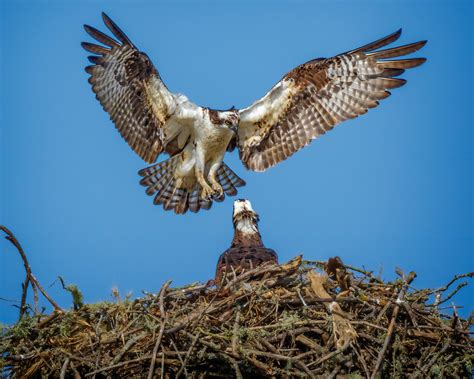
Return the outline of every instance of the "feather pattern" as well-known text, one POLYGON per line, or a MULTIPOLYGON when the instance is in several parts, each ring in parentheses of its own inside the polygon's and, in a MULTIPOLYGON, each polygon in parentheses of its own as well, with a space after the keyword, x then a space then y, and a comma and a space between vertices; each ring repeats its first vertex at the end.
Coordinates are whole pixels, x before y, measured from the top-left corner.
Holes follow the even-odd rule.
POLYGON ((385 50, 377 50, 397 40, 401 34, 400 30, 393 34, 361 47, 328 59, 315 59, 297 67, 284 76, 265 96, 247 108, 240 110, 240 122, 237 139, 240 156, 245 166, 253 171, 263 171, 284 160, 343 121, 354 118, 379 105, 379 101, 390 95, 389 89, 397 88, 404 85, 407 81, 395 77, 402 74, 404 70, 418 66, 425 62, 424 58, 385 60, 381 59, 398 57, 413 53, 425 45, 426 40, 385 50))
POLYGON ((84 49, 97 55, 88 58, 95 65, 85 68, 90 75, 89 81, 96 96, 103 107, 108 113, 122 136, 136 153, 148 163, 152 163, 165 148, 166 123, 174 109, 175 103, 173 95, 167 90, 154 66, 146 54, 139 51, 129 39, 107 15, 103 14, 103 21, 118 41, 108 36, 102 32, 88 25, 83 26, 87 33, 106 47, 86 42, 81 43, 84 49))
POLYGON ((184 214, 189 210, 193 212, 197 212, 201 209, 210 209, 213 201, 219 202, 225 200, 225 195, 232 196, 237 194, 237 187, 245 186, 245 182, 240 178, 223 162, 217 171, 217 179, 225 192, 219 197, 215 197, 212 199, 201 199, 199 195, 202 187, 194 180, 192 184, 185 186, 180 178, 176 177, 175 172, 180 163, 181 157, 179 154, 162 162, 157 163, 140 171, 139 175, 143 177, 140 184, 146 187, 146 194, 150 196, 154 196, 154 205, 163 205, 164 210, 173 210, 178 214, 184 214))
POLYGON ((363 46, 330 58, 313 59, 291 70, 263 97, 244 109, 215 110, 198 106, 182 95, 171 93, 161 79, 157 70, 147 55, 139 50, 119 27, 107 15, 101 14, 110 36, 88 25, 84 25, 85 31, 96 41, 82 43, 83 48, 93 54, 88 57, 91 64, 85 68, 96 97, 130 147, 146 162, 153 163, 162 152, 169 154, 170 158, 139 171, 142 178, 140 184, 146 187, 146 193, 154 198, 153 202, 181 214, 189 211, 196 212, 202 209, 210 209, 214 201, 223 201, 226 196, 237 195, 237 188, 246 184, 222 161, 226 152, 238 148, 240 158, 248 169, 262 171, 284 160, 343 121, 355 118, 378 106, 380 101, 390 95, 389 90, 402 86, 407 82, 399 77, 405 70, 422 65, 424 58, 402 58, 422 48, 426 41, 395 47, 386 47, 400 37, 401 30, 363 46))

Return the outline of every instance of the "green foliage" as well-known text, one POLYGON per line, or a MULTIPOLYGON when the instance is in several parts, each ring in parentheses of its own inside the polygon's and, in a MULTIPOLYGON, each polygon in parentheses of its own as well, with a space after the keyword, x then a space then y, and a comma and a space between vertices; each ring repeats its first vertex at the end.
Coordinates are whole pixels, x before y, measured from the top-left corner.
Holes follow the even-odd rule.
POLYGON ((441 376, 441 370, 439 366, 440 365, 434 364, 431 368, 430 373, 433 377, 440 378, 441 376))
POLYGON ((467 372, 471 372, 472 373, 474 368, 473 366, 474 358, 474 354, 466 354, 463 359, 462 362, 463 363, 465 367, 467 372))
POLYGON ((73 305, 75 310, 76 310, 83 306, 83 295, 76 285, 72 284, 67 286, 66 285, 66 290, 67 290, 72 293, 73 301, 73 305))
POLYGON ((58 275, 58 278, 60 281, 64 289, 70 292, 72 296, 73 300, 73 304, 74 310, 77 310, 81 308, 84 304, 84 300, 82 292, 79 289, 76 284, 70 284, 66 286, 62 277, 58 275))
POLYGON ((75 317, 74 315, 70 313, 66 313, 62 318, 60 323, 59 326, 59 333, 61 337, 65 338, 70 336, 72 329, 74 323, 75 317))
POLYGON ((27 338, 30 334, 35 323, 35 319, 32 317, 28 315, 24 315, 22 319, 17 322, 10 330, 10 333, 13 337, 21 339, 22 338, 27 338))

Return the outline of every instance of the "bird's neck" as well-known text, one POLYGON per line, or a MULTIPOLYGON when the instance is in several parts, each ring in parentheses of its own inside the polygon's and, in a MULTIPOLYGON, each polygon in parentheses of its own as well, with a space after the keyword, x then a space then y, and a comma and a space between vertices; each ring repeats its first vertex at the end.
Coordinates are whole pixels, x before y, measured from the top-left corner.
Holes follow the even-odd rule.
POLYGON ((247 246, 262 247, 263 243, 259 232, 256 218, 251 215, 246 215, 238 217, 234 217, 234 237, 232 243, 232 247, 241 246, 247 246))

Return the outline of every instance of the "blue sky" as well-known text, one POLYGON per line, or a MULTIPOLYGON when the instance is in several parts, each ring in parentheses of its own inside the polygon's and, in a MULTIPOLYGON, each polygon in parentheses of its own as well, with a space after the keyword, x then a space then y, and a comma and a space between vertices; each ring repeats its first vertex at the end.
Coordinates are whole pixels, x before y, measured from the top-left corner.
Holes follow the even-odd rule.
MULTIPOLYGON (((149 55, 170 90, 185 94, 199 105, 216 108, 245 107, 260 97, 291 68, 310 59, 331 56, 377 39, 403 27, 400 45, 428 38, 429 44, 417 55, 429 58, 425 64, 404 74, 407 85, 397 90, 376 109, 355 120, 344 123, 286 161, 264 173, 247 172, 234 152, 224 160, 248 183, 238 195, 250 199, 261 216, 261 230, 265 244, 277 251, 281 262, 301 253, 308 259, 325 259, 338 254, 346 263, 379 271, 391 279, 396 266, 419 273, 414 286, 443 286, 454 274, 473 270, 472 47, 472 3, 468 1, 386 1, 238 2, 82 1, 57 2, 2 1, 1 6, 0 222, 14 231, 26 251, 35 275, 46 288, 58 275, 79 286, 88 302, 109 299, 111 286, 139 297, 141 290, 156 291, 169 278, 176 286, 213 277, 218 255, 228 247, 232 237, 232 198, 213 206, 211 211, 178 216, 155 206, 138 183, 137 171, 145 166, 122 139, 94 97, 83 68, 88 62, 79 42, 90 39, 81 26, 85 23, 104 29, 100 13, 105 10, 128 35, 135 44, 149 55)), ((19 299, 24 272, 19 256, 6 240, 0 243, 0 297, 19 299)), ((10 303, 0 302, 0 322, 15 321, 18 312, 10 303)), ((70 296, 56 285, 47 290, 65 307, 70 306, 70 296)), ((472 287, 457 297, 456 303, 472 310, 472 287)))

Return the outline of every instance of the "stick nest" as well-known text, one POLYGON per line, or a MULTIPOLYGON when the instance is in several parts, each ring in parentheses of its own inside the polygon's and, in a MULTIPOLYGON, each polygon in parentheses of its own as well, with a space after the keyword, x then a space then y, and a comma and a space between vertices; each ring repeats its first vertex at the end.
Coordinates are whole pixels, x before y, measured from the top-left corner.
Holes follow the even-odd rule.
POLYGON ((264 265, 238 275, 228 271, 222 282, 173 288, 166 282, 157 294, 146 293, 144 297, 134 300, 116 298, 115 302, 80 305, 69 311, 57 309, 50 315, 24 313, 17 324, 2 331, 0 347, 0 370, 5 375, 19 378, 38 377, 82 378, 121 377, 291 377, 471 377, 474 354, 474 345, 471 336, 471 319, 461 320, 453 303, 447 315, 442 308, 465 283, 454 286, 460 278, 472 277, 473 273, 457 276, 443 288, 417 290, 411 286, 415 273, 404 274, 399 269, 396 281, 384 282, 370 272, 343 265, 338 258, 325 262, 308 262, 298 257, 283 265, 264 265))

